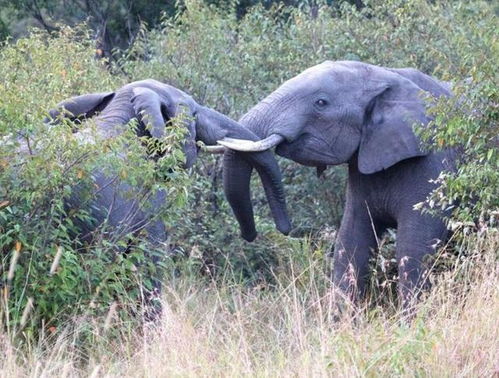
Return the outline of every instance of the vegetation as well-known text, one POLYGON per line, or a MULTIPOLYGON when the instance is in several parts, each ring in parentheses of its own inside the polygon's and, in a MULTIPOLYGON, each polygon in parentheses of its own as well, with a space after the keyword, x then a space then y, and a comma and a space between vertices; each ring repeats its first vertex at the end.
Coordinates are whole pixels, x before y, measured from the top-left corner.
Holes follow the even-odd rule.
POLYGON ((410 325, 400 324, 396 314, 389 312, 384 308, 362 309, 353 316, 337 320, 332 319, 335 299, 324 278, 324 266, 318 256, 325 252, 327 242, 318 247, 305 241, 281 247, 287 255, 275 277, 275 286, 262 285, 249 288, 241 284, 234 284, 230 272, 219 282, 204 280, 192 275, 173 276, 166 282, 164 316, 161 322, 139 329, 131 329, 130 324, 118 321, 111 310, 108 316, 92 324, 83 319, 67 325, 54 334, 49 331, 39 343, 31 345, 27 353, 21 353, 4 338, 1 345, 4 353, 0 358, 3 375, 8 376, 208 376, 404 376, 465 377, 494 376, 497 372, 499 275, 496 252, 499 247, 497 235, 483 238, 469 238, 462 245, 463 249, 474 254, 475 259, 461 262, 446 272, 420 307, 420 317, 410 325), (90 330, 93 336, 91 350, 83 350, 79 337, 90 330))
POLYGON ((498 59, 497 11, 490 2, 393 0, 382 3, 363 1, 364 6, 315 4, 296 7, 256 5, 242 13, 235 6, 220 8, 189 0, 173 17, 164 16, 155 28, 140 27, 130 47, 115 53, 113 59, 96 59, 95 33, 83 25, 75 28, 59 25, 57 31, 32 31, 27 37, 6 41, 0 50, 0 241, 1 259, 0 342, 6 353, 2 358, 2 375, 144 375, 151 370, 186 375, 457 375, 497 375, 498 275, 499 158, 497 133, 498 101, 496 63, 498 59), (152 78, 168 82, 192 94, 199 101, 236 119, 282 81, 323 60, 357 59, 381 65, 415 67, 452 83, 456 97, 435 104, 434 126, 421 133, 440 148, 457 146, 462 157, 458 173, 441 175, 440 186, 421 207, 426 211, 450 210, 449 224, 457 231, 437 255, 432 279, 436 287, 422 303, 418 318, 411 324, 399 324, 393 288, 392 237, 382 242, 382 253, 373 263, 373 289, 364 306, 352 317, 334 319, 334 295, 329 284, 327 255, 342 213, 345 168, 329 168, 320 179, 312 169, 281 160, 291 215, 297 229, 293 238, 281 236, 273 228, 259 182, 254 182, 257 222, 261 235, 253 245, 242 242, 221 189, 221 158, 202 157, 191 172, 179 171, 181 130, 172 125, 168 142, 172 153, 157 163, 143 158, 145 148, 130 134, 109 143, 80 145, 71 135, 76 125, 68 123, 49 128, 41 122, 49 108, 72 95, 115 88, 129 81, 152 78), (76 186, 85 188, 96 165, 121 173, 121 179, 167 189, 170 201, 158 213, 169 225, 172 243, 159 268, 146 263, 151 252, 139 234, 126 258, 119 252, 130 243, 129 235, 110 240, 102 229, 91 245, 74 239, 76 220, 89 218, 84 210, 72 211, 63 205, 76 186), (137 307, 148 277, 158 269, 165 275, 164 320, 151 328, 138 326, 137 307), (39 153, 19 154, 20 140, 39 153), (127 145, 125 160, 116 156, 127 145))
POLYGON ((91 221, 88 206, 68 208, 68 199, 77 191, 81 204, 87 201, 93 172, 97 166, 101 172, 118 173, 122 181, 141 188, 162 189, 167 191, 169 200, 157 214, 170 224, 181 210, 187 188, 188 173, 180 168, 184 158, 180 148, 186 130, 177 125, 171 125, 166 140, 172 151, 157 163, 144 157, 145 149, 136 137, 131 124, 129 132, 117 139, 101 141, 95 136, 97 143, 80 143, 73 135, 73 129, 80 126, 68 122, 54 126, 46 126, 42 121, 50 106, 77 93, 93 92, 119 86, 121 78, 110 75, 102 62, 94 59, 91 41, 83 30, 63 29, 55 38, 40 32, 33 33, 30 37, 5 46, 0 52, 3 101, 1 111, 0 129, 4 135, 0 157, 2 164, 1 178, 0 243, 2 250, 1 271, 4 294, 0 311, 2 327, 28 338, 37 334, 40 327, 58 327, 65 319, 83 312, 96 315, 107 312, 110 303, 115 300, 121 303, 123 310, 127 310, 127 304, 137 305, 142 296, 141 287, 151 288, 150 277, 154 276, 156 268, 148 257, 156 253, 164 257, 164 251, 149 251, 143 235, 135 240, 129 235, 123 235, 117 230, 107 230, 105 224, 98 228, 90 245, 74 237, 78 234, 78 224, 91 221), (21 315, 31 301, 36 305, 26 323, 21 315))
MULTIPOLYGON (((26 25, 36 26, 44 29, 49 32, 59 30, 61 24, 74 26, 82 22, 87 21, 94 31, 98 48, 97 52, 99 56, 111 57, 114 48, 126 48, 133 44, 141 25, 145 23, 153 28, 158 26, 164 17, 171 17, 180 12, 187 6, 188 2, 178 1, 114 0, 110 1, 82 0, 0 0, 0 40, 12 35, 17 36, 23 35, 26 31, 26 25)), ((248 10, 252 6, 260 4, 267 8, 277 4, 294 5, 300 5, 302 0, 285 0, 281 1, 269 0, 205 0, 205 5, 213 5, 221 9, 233 9, 238 18, 242 17, 248 10)), ((333 1, 329 0, 328 3, 335 6, 344 2, 356 4, 359 8, 363 5, 361 0, 341 0, 333 1)), ((313 8, 317 9, 315 2, 311 1, 313 8)))

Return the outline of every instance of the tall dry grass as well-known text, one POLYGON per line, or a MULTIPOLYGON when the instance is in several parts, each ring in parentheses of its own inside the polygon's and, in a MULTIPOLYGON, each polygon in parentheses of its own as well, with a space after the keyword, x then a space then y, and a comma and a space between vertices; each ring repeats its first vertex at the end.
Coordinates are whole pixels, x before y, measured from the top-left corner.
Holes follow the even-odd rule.
POLYGON ((400 317, 392 311, 368 306, 353 315, 334 320, 334 298, 322 265, 311 258, 307 266, 298 265, 291 254, 286 269, 276 275, 277 287, 246 288, 235 284, 209 284, 189 276, 173 279, 166 286, 164 297, 164 313, 160 322, 137 329, 118 323, 112 312, 102 323, 89 323, 82 319, 53 335, 42 336, 38 345, 24 346, 22 351, 13 347, 7 334, 1 335, 1 377, 91 376, 96 377, 244 376, 336 376, 341 377, 368 376, 494 377, 499 375, 499 235, 491 234, 469 238, 459 248, 469 251, 467 259, 458 259, 452 269, 440 275, 433 290, 420 304, 417 318, 409 324, 400 321, 400 317), (81 341, 81 333, 92 328, 92 340, 81 341))

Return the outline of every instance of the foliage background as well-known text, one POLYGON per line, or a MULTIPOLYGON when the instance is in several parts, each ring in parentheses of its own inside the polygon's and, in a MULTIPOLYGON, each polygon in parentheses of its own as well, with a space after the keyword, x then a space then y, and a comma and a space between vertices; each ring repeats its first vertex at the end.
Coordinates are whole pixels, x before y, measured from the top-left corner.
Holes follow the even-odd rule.
MULTIPOLYGON (((436 110, 437 134, 431 135, 440 147, 461 145, 464 162, 458 176, 447 178, 441 191, 435 192, 430 208, 448 207, 451 199, 464 198, 454 214, 453 225, 473 227, 475 218, 492 231, 498 216, 497 81, 498 38, 497 9, 491 1, 457 1, 391 0, 385 2, 365 1, 361 8, 347 2, 331 6, 325 3, 288 7, 281 4, 256 5, 241 12, 236 3, 219 7, 198 1, 186 1, 178 11, 165 14, 152 29, 137 24, 130 47, 115 51, 111 59, 98 59, 100 46, 95 40, 96 31, 85 27, 70 28, 61 25, 53 32, 36 31, 18 40, 8 40, 0 49, 0 132, 3 137, 14 134, 29 135, 33 142, 48 145, 46 154, 28 162, 21 175, 14 175, 15 149, 4 143, 1 150, 0 203, 3 295, 2 326, 19 329, 28 297, 34 298, 35 309, 30 318, 31 335, 42 327, 59 326, 75 313, 90 315, 106 313, 114 299, 131 304, 141 294, 129 290, 130 281, 140 280, 134 265, 122 260, 107 261, 105 251, 117 251, 120 245, 91 245, 82 256, 71 237, 71 225, 66 223, 62 199, 70 193, 71 185, 85 177, 92 167, 87 161, 74 165, 70 162, 84 152, 71 141, 71 125, 48 131, 41 122, 47 109, 61 100, 73 95, 116 88, 127 82, 151 77, 172 84, 192 94, 195 99, 236 119, 286 79, 323 60, 357 60, 394 67, 413 67, 452 83, 460 103, 440 103, 436 110), (64 246, 63 270, 53 277, 47 274, 58 246, 64 246), (13 282, 9 282, 8 272, 15 252, 20 253, 13 282), (119 285, 105 285, 110 270, 119 285), (102 299, 98 308, 89 306, 97 293, 102 299)), ((220 158, 202 157, 193 170, 190 182, 170 183, 177 192, 186 192, 188 197, 183 207, 174 198, 164 215, 171 225, 172 244, 165 269, 167 282, 183 274, 201 275, 207 281, 223 278, 251 287, 275 287, 280 275, 291 269, 288 257, 293 256, 303 268, 311 262, 324 267, 324 275, 318 278, 321 286, 327 286, 326 255, 341 217, 345 176, 344 167, 329 168, 319 180, 314 170, 286 161, 280 161, 296 238, 287 238, 275 233, 258 181, 253 184, 260 238, 253 245, 242 242, 221 190, 220 158)), ((387 241, 381 258, 374 262, 378 287, 392 279, 391 242, 387 241)), ((128 175, 140 174, 140 165, 127 167, 128 175)), ((96 145, 90 152, 107 159, 105 152, 96 145)), ((138 248, 137 262, 142 261, 145 252, 138 248)))
MULTIPOLYGON (((49 32, 58 31, 61 24, 74 26, 82 22, 87 21, 92 29, 97 43, 99 56, 113 57, 113 48, 126 48, 133 44, 142 23, 156 29, 161 22, 162 17, 172 17, 181 12, 190 5, 188 1, 178 0, 169 1, 121 0, 103 1, 87 0, 0 0, 0 41, 10 35, 17 37, 25 35, 30 26, 40 27, 49 32)), ((207 6, 213 5, 221 9, 231 9, 238 18, 242 18, 252 6, 259 4, 267 8, 280 4, 291 6, 299 6, 304 2, 300 0, 286 0, 282 1, 268 0, 206 0, 202 2, 207 6)), ((338 6, 344 2, 352 3, 361 8, 363 4, 361 0, 328 0, 329 5, 338 6)), ((313 0, 311 3, 316 11, 318 6, 313 0)))

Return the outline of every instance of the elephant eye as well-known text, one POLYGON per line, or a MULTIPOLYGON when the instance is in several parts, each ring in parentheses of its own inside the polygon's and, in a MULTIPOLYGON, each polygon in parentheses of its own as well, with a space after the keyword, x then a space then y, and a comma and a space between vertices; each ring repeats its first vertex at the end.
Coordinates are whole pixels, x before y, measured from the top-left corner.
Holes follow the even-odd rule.
POLYGON ((329 103, 324 99, 320 99, 316 101, 316 105, 319 107, 323 107, 327 105, 329 103))

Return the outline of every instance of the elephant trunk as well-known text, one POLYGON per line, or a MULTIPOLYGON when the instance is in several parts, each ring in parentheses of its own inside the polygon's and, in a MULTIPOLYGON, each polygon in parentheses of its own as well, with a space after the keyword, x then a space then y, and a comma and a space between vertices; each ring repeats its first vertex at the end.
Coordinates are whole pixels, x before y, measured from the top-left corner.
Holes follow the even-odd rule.
MULTIPOLYGON (((238 151, 228 150, 224 157, 224 189, 226 197, 240 225, 242 237, 249 241, 255 240, 256 233, 250 193, 250 181, 252 170, 254 167, 260 176, 277 229, 286 235, 291 231, 291 225, 287 211, 281 172, 272 151, 254 152, 247 153, 238 151)), ((241 122, 248 135, 235 135, 232 137, 254 141, 264 137, 264 128, 260 110, 255 108, 242 117, 241 122)))
MULTIPOLYGON (((271 151, 267 151, 256 153, 244 153, 228 150, 224 157, 224 189, 226 197, 240 225, 241 235, 245 240, 250 241, 255 239, 256 233, 249 187, 252 169, 256 169, 264 186, 266 195, 277 229, 285 234, 289 233, 291 226, 287 212, 283 185, 279 168, 276 160, 271 151)), ((204 107, 199 109, 196 115, 198 124, 197 131, 198 138, 207 144, 213 144, 223 137, 237 138, 256 141, 261 139, 247 128, 220 113, 204 107), (223 130, 223 135, 217 134, 215 130, 223 130), (210 127, 210 122, 215 123, 219 127, 210 127)))
POLYGON ((250 242, 256 238, 256 231, 252 204, 251 201, 249 184, 252 171, 252 166, 248 162, 241 158, 236 151, 229 150, 224 154, 223 173, 223 182, 225 195, 239 224, 241 235, 244 239, 250 242))
POLYGON ((255 239, 256 233, 253 212, 250 194, 250 180, 253 167, 255 168, 260 176, 265 192, 277 229, 281 232, 286 235, 291 231, 291 224, 287 212, 284 192, 280 170, 274 157, 270 151, 254 153, 245 153, 229 150, 224 155, 224 189, 226 197, 239 223, 242 237, 249 242, 255 239))

